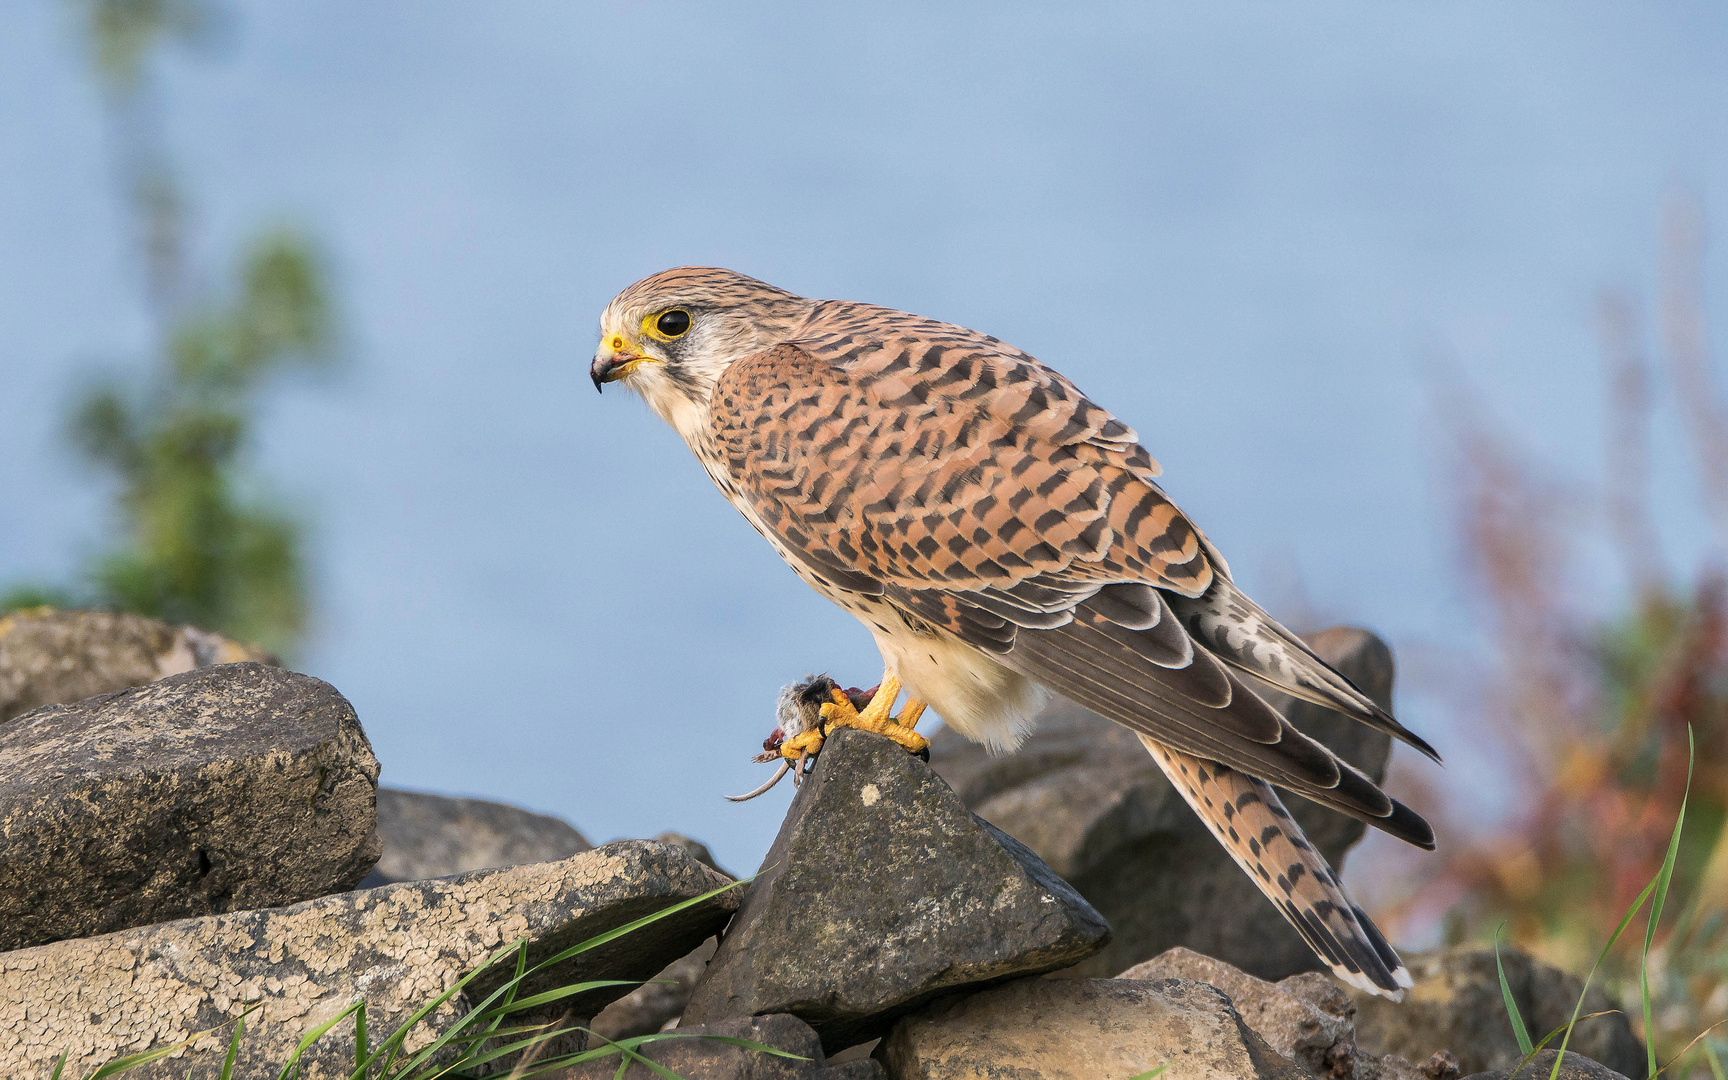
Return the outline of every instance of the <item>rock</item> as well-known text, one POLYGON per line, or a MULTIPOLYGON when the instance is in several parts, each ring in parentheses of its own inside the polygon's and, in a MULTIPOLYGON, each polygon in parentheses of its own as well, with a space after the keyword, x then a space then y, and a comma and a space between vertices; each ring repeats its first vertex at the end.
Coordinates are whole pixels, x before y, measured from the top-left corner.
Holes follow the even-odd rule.
MULTIPOLYGON (((681 850, 647 841, 624 841, 564 860, 328 896, 294 906, 205 917, 0 954, 0 1076, 43 1076, 62 1048, 70 1048, 67 1075, 84 1076, 95 1064, 173 1042, 234 1019, 254 1000, 264 1005, 249 1023, 235 1076, 273 1076, 305 1031, 364 996, 372 1035, 393 1031, 418 1008, 513 940, 527 938, 531 965, 583 940, 726 883, 681 850)), ((591 978, 643 979, 715 932, 739 903, 729 891, 561 964, 523 989, 524 995, 591 978)), ((226 1032, 151 1066, 128 1072, 128 1080, 212 1075, 226 1048, 226 1032)), ((354 1028, 346 1022, 332 1029, 305 1061, 303 1080, 347 1076, 353 1067, 354 1028)), ((434 1012, 409 1041, 410 1052, 423 1048, 513 968, 506 962, 434 1012)), ((575 1016, 587 1016, 623 991, 606 987, 568 1000, 575 1016)))
POLYGON ((1191 980, 1027 979, 965 997, 947 998, 900 1021, 876 1052, 895 1080, 1122 1080, 1167 1065, 1164 1075, 1182 1080, 1311 1080, 1305 1071, 1273 1050, 1245 1024, 1222 991, 1191 980))
MULTIPOLYGON (((1274 980, 1322 966, 1313 953, 1211 837, 1130 731, 1070 703, 1058 700, 1039 721, 1038 729, 1016 753, 997 757, 946 728, 932 736, 932 764, 979 815, 1030 847, 1108 919, 1115 933, 1110 946, 1073 970, 1076 976, 1106 976, 1179 945, 1214 956, 1263 979, 1274 980)), ((1330 710, 1270 692, 1267 697, 1299 727, 1378 780, 1383 777, 1390 750, 1390 737, 1330 710)), ((1392 653, 1380 639, 1361 629, 1336 628, 1306 637, 1313 648, 1383 706, 1390 706, 1393 677, 1392 653)), ((1347 849, 1362 837, 1366 825, 1288 794, 1286 802, 1316 848, 1340 871, 1347 849)))
POLYGON ((1450 1061, 1451 1071, 1446 1073, 1441 1054, 1420 1069, 1398 1055, 1365 1054, 1357 1045, 1355 1026, 1356 1006, 1332 978, 1316 972, 1301 973, 1273 983, 1260 980, 1218 960, 1178 947, 1123 972, 1122 979, 1184 978, 1205 983, 1225 992, 1247 1025, 1280 1055, 1291 1058, 1317 1076, 1343 1080, 1457 1080, 1456 1060, 1450 1061))
MULTIPOLYGON (((792 1015, 780 1014, 722 1021, 677 1029, 682 1034, 708 1034, 746 1039, 809 1059, 802 1062, 724 1043, 682 1037, 649 1044, 638 1052, 679 1076, 699 1080, 882 1080, 886 1076, 880 1063, 868 1060, 839 1065, 827 1064, 816 1032, 792 1015)), ((578 1066, 560 1074, 560 1080, 614 1080, 620 1060, 616 1056, 578 1066)), ((660 1074, 637 1062, 621 1074, 627 1080, 658 1080, 660 1074)))
POLYGON ((354 887, 378 856, 374 803, 378 763, 349 703, 329 685, 310 677, 251 662, 203 668, 119 693, 41 708, 0 725, 0 951, 222 911, 285 905, 354 887))
POLYGON ((594 848, 579 832, 563 820, 495 802, 380 788, 377 797, 378 828, 384 849, 375 869, 381 884, 392 881, 425 880, 477 870, 559 860, 594 848))
POLYGON ((718 945, 718 938, 707 940, 691 953, 674 961, 647 982, 610 1004, 593 1018, 589 1026, 603 1037, 613 1040, 662 1031, 667 1024, 683 1014, 694 987, 703 974, 718 945))
MULTIPOLYGON (((695 985, 704 972, 718 945, 717 937, 704 942, 693 952, 674 961, 648 982, 610 1004, 590 1021, 590 1028, 607 1038, 617 1039, 660 1031, 682 1015, 695 985)), ((706 844, 675 832, 664 832, 653 838, 658 842, 682 848, 699 862, 732 880, 736 877, 718 866, 706 844)))
POLYGON ((884 738, 843 728, 831 736, 788 811, 787 818, 684 1014, 686 1024, 787 1011, 813 1025, 830 1053, 884 1033, 894 1019, 942 993, 1071 966, 1107 942, 1110 928, 1081 897, 1022 845, 970 814, 956 794, 927 765, 884 738))
POLYGON ((652 839, 664 843, 683 848, 701 863, 731 878, 736 878, 718 864, 708 847, 701 842, 677 832, 667 831, 659 834, 652 839))
POLYGON ((245 661, 275 662, 269 655, 216 634, 189 627, 176 627, 137 615, 96 611, 60 611, 36 609, 0 617, 0 723, 42 705, 68 703, 211 665, 245 661))
MULTIPOLYGON (((1464 1074, 1510 1069, 1521 1057, 1503 1004, 1493 949, 1462 947, 1404 956, 1415 983, 1402 1004, 1351 991, 1357 1010, 1357 1039, 1362 1050, 1375 1054, 1396 1054, 1410 1061, 1425 1061, 1438 1050, 1450 1050, 1464 1074)), ((1568 1021, 1582 988, 1579 978, 1509 949, 1501 950, 1508 983, 1533 1038, 1539 1038, 1568 1021)), ((1574 1050, 1612 1070, 1630 1075, 1644 1071, 1646 1054, 1622 1011, 1580 1021, 1571 1037, 1568 1058, 1574 1050)), ((1583 1006, 1582 1015, 1617 1008, 1601 990, 1593 987, 1583 1006)))
POLYGON ((1276 984, 1261 980, 1221 961, 1178 947, 1123 972, 1118 978, 1137 980, 1181 978, 1212 985, 1226 994, 1245 1023, 1281 1055, 1299 1062, 1317 1075, 1349 1076, 1354 1073, 1356 1052, 1354 1020, 1356 1009, 1334 982, 1317 972, 1297 975, 1276 984))
MULTIPOLYGON (((1628 1080, 1623 1074, 1568 1049, 1556 1080, 1628 1080)), ((1553 1049, 1542 1050, 1527 1064, 1516 1072, 1516 1080, 1547 1080, 1553 1070, 1558 1051, 1553 1049)), ((1508 1069, 1472 1074, 1467 1080, 1513 1080, 1514 1074, 1508 1069)))

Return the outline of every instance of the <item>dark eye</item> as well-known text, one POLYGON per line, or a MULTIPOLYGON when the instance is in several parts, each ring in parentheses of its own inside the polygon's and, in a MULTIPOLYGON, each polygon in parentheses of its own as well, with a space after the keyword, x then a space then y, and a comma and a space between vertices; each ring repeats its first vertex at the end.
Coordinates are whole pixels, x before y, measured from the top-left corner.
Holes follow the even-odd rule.
POLYGON ((656 322, 656 328, 660 333, 669 338, 674 338, 682 335, 689 329, 691 320, 688 312, 680 309, 673 309, 661 314, 656 322))

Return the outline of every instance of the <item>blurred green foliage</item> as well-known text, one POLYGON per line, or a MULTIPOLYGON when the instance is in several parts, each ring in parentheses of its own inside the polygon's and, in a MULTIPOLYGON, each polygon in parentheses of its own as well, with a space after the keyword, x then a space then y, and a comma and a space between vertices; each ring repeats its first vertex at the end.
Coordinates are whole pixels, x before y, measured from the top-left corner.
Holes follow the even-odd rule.
POLYGON ((99 558, 90 575, 99 602, 176 623, 191 623, 275 650, 290 649, 306 625, 306 609, 299 527, 291 517, 243 491, 253 487, 241 468, 259 387, 279 370, 328 362, 333 340, 329 303, 317 260, 302 236, 279 230, 256 240, 241 262, 239 292, 226 304, 178 323, 147 386, 133 391, 117 380, 100 384, 83 397, 71 421, 71 435, 89 461, 117 477, 124 539, 118 549, 99 558))
POLYGON ((91 68, 111 107, 122 182, 141 254, 158 339, 144 379, 106 375, 80 396, 69 419, 68 434, 87 462, 116 481, 115 534, 74 586, 23 585, 0 597, 0 611, 40 605, 113 607, 221 632, 281 654, 290 653, 307 625, 307 596, 299 522, 269 500, 245 467, 261 389, 288 369, 327 366, 335 354, 334 308, 323 264, 311 239, 286 227, 266 231, 245 246, 226 289, 193 292, 184 284, 184 203, 160 145, 149 90, 150 60, 166 43, 193 43, 211 22, 214 9, 190 0, 69 0, 84 32, 91 68))

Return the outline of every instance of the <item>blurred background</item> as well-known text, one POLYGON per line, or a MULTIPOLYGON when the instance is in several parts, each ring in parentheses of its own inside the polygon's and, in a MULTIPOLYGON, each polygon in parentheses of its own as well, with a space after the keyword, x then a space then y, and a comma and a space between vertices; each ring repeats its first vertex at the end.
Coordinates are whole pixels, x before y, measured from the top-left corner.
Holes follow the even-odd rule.
MULTIPOLYGON (((976 327, 1042 356, 1135 427, 1166 468, 1167 488, 1228 555, 1247 590, 1299 628, 1358 622, 1390 639, 1401 661, 1398 713, 1448 756, 1445 771, 1397 760, 1394 783, 1440 822, 1443 853, 1416 860, 1371 840, 1346 875, 1405 942, 1507 933, 1576 967, 1659 864, 1686 779, 1688 723, 1699 747, 1676 895, 1728 898, 1728 611, 1720 576, 1728 529, 1728 412, 1716 349, 1724 276, 1717 244, 1728 199, 1728 9, 1713 4, 899 5, 504 4, 36 0, 0 6, 0 401, 0 590, 7 602, 117 605, 259 641, 352 700, 394 786, 498 798, 566 817, 594 839, 677 829, 701 837, 733 868, 757 865, 791 790, 735 807, 720 796, 756 786, 776 688, 810 670, 867 686, 881 668, 863 628, 807 590, 719 497, 673 433, 625 394, 594 395, 586 373, 600 308, 624 285, 672 264, 723 264, 806 295, 869 300, 976 327)), ((1692 1017, 1728 1010, 1720 899, 1677 909, 1664 948, 1709 962, 1672 974, 1692 1017)))

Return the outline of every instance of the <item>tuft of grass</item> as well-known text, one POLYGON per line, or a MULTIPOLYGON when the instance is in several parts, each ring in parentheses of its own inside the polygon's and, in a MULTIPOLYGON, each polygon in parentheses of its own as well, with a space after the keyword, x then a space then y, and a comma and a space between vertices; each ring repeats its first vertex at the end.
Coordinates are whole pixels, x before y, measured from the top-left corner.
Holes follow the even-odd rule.
POLYGON ((1688 727, 1688 762, 1686 784, 1666 852, 1659 870, 1626 911, 1588 972, 1570 1020, 1533 1043, 1515 1002, 1499 955, 1499 932, 1495 939, 1496 962, 1504 1005, 1523 1057, 1511 1071, 1514 1076, 1557 1036, 1561 1041, 1549 1080, 1557 1079, 1574 1027, 1581 1020, 1605 1013, 1581 1014, 1584 1000, 1599 969, 1641 908, 1651 901, 1640 965, 1640 996, 1646 1036, 1647 1080, 1654 1080, 1700 1042, 1717 1080, 1726 1080, 1718 1056, 1705 1038, 1722 1021, 1701 1033, 1665 1066, 1658 1067, 1652 1026, 1652 997, 1648 976, 1649 956, 1673 876, 1689 799, 1696 751, 1691 731, 1688 727))
MULTIPOLYGON (((525 996, 519 994, 525 983, 552 967, 750 881, 742 878, 575 944, 530 967, 525 937, 499 950, 441 994, 419 1007, 397 1028, 374 1045, 363 997, 305 1034, 278 1073, 275 1080, 298 1080, 305 1055, 344 1020, 354 1019, 354 1065, 348 1080, 478 1080, 477 1070, 508 1056, 521 1055, 508 1080, 525 1080, 557 1069, 616 1056, 620 1059, 618 1077, 634 1062, 669 1080, 685 1079, 639 1053, 650 1043, 680 1038, 701 1038, 797 1061, 809 1059, 747 1039, 674 1031, 608 1041, 585 1027, 563 1027, 561 1022, 517 1023, 522 1013, 543 1008, 599 988, 642 985, 632 980, 588 980, 525 996), (514 958, 514 973, 419 1052, 409 1055, 404 1049, 411 1034, 437 1009, 453 999, 478 977, 514 958), (604 1046, 536 1059, 537 1053, 553 1038, 573 1030, 603 1041, 604 1046), (453 1051, 455 1057, 443 1064, 437 1063, 453 1051)), ((220 1030, 215 1028, 193 1034, 182 1042, 106 1062, 82 1080, 102 1080, 167 1057, 220 1030)), ((254 1002, 236 1019, 219 1080, 232 1080, 247 1017, 262 1006, 254 1002)), ((68 1050, 59 1057, 49 1080, 63 1080, 68 1050)))

